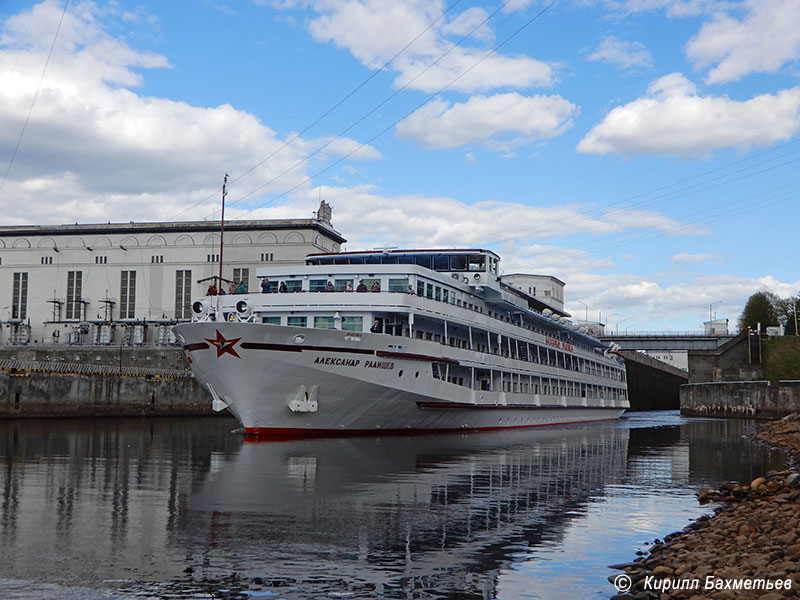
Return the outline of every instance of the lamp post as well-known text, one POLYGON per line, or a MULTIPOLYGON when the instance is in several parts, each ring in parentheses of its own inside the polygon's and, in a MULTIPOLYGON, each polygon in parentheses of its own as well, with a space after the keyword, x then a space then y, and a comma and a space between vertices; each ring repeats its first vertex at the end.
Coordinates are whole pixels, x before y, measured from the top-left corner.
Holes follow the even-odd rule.
MULTIPOLYGON (((627 317, 616 322, 616 334, 619 334, 619 324, 627 320, 627 317)), ((627 334, 627 329, 626 332, 627 334)))
POLYGON ((578 300, 578 302, 584 305, 585 309, 585 324, 588 323, 588 305, 582 301, 578 300))

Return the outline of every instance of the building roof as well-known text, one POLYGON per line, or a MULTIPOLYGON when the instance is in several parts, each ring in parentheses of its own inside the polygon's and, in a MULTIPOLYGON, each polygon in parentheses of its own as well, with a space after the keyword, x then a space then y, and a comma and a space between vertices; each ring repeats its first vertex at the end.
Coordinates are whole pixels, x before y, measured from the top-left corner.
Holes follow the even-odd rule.
POLYGON ((566 283, 554 276, 550 275, 537 274, 525 273, 513 273, 509 274, 502 274, 500 278, 521 277, 534 277, 547 279, 551 279, 563 285, 566 285, 566 283))
MULTIPOLYGON (((99 234, 172 233, 207 232, 219 232, 220 221, 184 221, 182 222, 140 222, 93 224, 29 225, 0 226, 0 237, 45 236, 99 234)), ((343 243, 347 240, 328 224, 318 219, 276 219, 272 220, 256 220, 226 221, 224 225, 225 231, 238 231, 304 229, 312 229, 324 234, 338 243, 343 243)))

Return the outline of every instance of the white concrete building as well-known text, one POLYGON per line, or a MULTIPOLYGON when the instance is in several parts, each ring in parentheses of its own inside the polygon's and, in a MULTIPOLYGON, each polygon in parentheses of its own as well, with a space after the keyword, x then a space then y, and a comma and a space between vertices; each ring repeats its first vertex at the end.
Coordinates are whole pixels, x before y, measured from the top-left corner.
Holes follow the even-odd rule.
POLYGON ((564 291, 565 283, 557 278, 549 275, 543 275, 514 273, 500 276, 502 281, 520 290, 548 306, 555 312, 561 315, 567 314, 564 311, 564 291))
MULTIPOLYGON (((190 320, 190 300, 205 293, 219 271, 220 249, 220 222, 119 223, 46 226, 0 226, 0 291, 6 297, 0 304, 1 344, 53 343, 90 344, 165 344, 171 341, 170 326, 176 322, 190 320)), ((314 219, 230 221, 224 224, 223 279, 244 283, 247 290, 257 289, 256 268, 266 263, 281 264, 302 263, 308 253, 338 251, 345 240, 330 224, 330 208, 324 201, 314 219)))

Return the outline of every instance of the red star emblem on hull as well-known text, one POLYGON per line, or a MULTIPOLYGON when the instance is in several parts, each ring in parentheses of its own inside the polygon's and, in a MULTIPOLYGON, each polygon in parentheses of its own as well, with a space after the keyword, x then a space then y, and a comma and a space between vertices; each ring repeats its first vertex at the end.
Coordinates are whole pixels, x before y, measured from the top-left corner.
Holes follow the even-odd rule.
POLYGON ((217 358, 221 357, 224 354, 230 354, 237 358, 241 358, 236 351, 234 347, 242 338, 230 339, 225 339, 221 333, 217 330, 216 333, 216 339, 210 339, 206 338, 205 341, 216 347, 217 353, 217 358))

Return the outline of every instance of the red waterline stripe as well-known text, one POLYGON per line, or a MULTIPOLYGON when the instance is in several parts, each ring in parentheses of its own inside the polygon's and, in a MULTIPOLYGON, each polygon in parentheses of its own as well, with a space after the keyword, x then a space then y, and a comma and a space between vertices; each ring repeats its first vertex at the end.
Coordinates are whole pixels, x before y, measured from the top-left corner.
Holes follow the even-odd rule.
POLYGON ((601 410, 609 410, 619 408, 617 407, 582 406, 546 405, 534 405, 512 404, 508 405, 484 404, 477 404, 458 402, 433 402, 421 401, 416 403, 419 408, 424 409, 464 409, 468 410, 479 409, 499 409, 532 410, 555 409, 565 410, 572 409, 601 410))
POLYGON ((276 440, 287 441, 294 439, 360 437, 401 436, 406 435, 445 434, 449 433, 492 431, 514 429, 524 429, 599 422, 617 420, 618 416, 608 418, 550 423, 504 426, 444 428, 428 429, 423 428, 369 429, 358 429, 350 430, 328 429, 278 428, 256 427, 245 428, 246 442, 256 443, 262 441, 267 442, 276 440))

